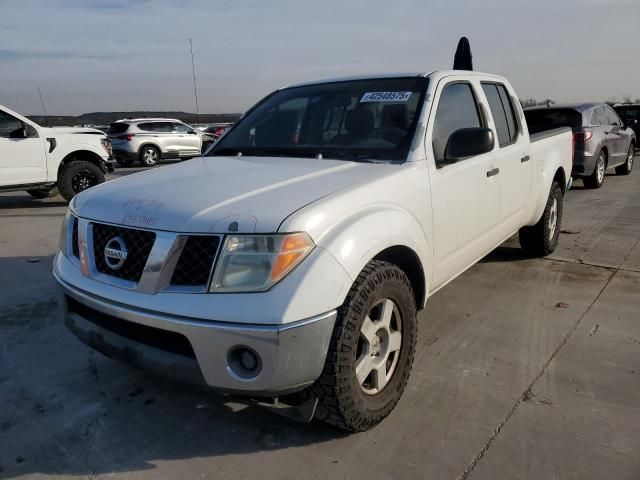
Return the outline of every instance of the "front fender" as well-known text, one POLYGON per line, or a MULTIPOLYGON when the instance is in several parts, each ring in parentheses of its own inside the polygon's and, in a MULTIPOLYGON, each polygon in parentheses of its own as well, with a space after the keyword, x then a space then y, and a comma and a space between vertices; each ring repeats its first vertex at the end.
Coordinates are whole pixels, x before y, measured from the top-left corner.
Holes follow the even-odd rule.
MULTIPOLYGON (((417 256, 425 276, 424 280, 425 290, 423 298, 427 298, 431 278, 428 266, 432 264, 432 249, 423 230, 418 221, 410 212, 396 205, 375 205, 343 218, 327 232, 317 239, 317 244, 324 249, 331 253, 352 278, 356 278, 369 261, 381 252, 391 247, 401 246, 411 249, 417 256)), ((347 288, 342 294, 342 302, 348 293, 347 288)))

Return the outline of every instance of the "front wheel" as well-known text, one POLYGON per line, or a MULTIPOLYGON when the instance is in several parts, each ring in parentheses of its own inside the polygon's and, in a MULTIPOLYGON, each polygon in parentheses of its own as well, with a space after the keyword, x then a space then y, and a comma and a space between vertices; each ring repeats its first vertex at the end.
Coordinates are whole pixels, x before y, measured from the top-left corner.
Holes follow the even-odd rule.
POLYGON ((617 175, 629 175, 633 167, 634 158, 635 152, 635 145, 632 143, 629 148, 628 154, 627 155, 625 164, 616 168, 615 170, 617 175))
POLYGON ((63 167, 58 179, 58 187, 61 194, 68 202, 77 194, 89 188, 105 181, 104 173, 97 165, 88 161, 82 161, 79 160, 71 162, 63 167))
POLYGON ((519 234, 519 239, 521 247, 530 255, 535 256, 545 256, 551 254, 556 248, 558 243, 561 225, 563 210, 563 193, 559 183, 555 180, 552 184, 547 203, 542 216, 536 225, 532 226, 526 226, 520 229, 519 234))
POLYGON ((417 332, 417 312, 413 289, 405 273, 395 265, 386 262, 373 260, 367 264, 354 283, 343 305, 339 309, 323 372, 312 388, 319 401, 314 417, 349 431, 365 431, 380 423, 392 410, 400 399, 408 379, 413 362, 417 332))

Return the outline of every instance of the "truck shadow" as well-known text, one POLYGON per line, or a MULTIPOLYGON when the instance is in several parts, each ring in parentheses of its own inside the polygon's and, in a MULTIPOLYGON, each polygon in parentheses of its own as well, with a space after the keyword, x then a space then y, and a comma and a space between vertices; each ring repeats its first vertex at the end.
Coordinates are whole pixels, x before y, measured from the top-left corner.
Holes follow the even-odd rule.
POLYGON ((534 258, 526 254, 527 253, 518 246, 504 245, 495 249, 481 260, 480 263, 497 263, 518 261, 527 260, 534 258))
POLYGON ((217 456, 273 451, 325 442, 344 437, 346 433, 319 422, 301 424, 279 416, 259 406, 200 388, 174 382, 133 369, 112 360, 84 346, 62 325, 58 317, 55 296, 47 295, 31 302, 3 308, 0 312, 0 337, 3 345, 2 364, 11 367, 0 370, 0 398, 5 406, 0 412, 0 478, 12 478, 32 474, 83 476, 152 470, 158 462, 203 458, 210 462, 208 468, 215 470, 217 456))
POLYGON ((17 209, 35 209, 59 207, 67 207, 68 203, 60 195, 45 199, 35 199, 28 194, 16 193, 18 194, 6 195, 0 195, 0 213, 2 210, 17 209))

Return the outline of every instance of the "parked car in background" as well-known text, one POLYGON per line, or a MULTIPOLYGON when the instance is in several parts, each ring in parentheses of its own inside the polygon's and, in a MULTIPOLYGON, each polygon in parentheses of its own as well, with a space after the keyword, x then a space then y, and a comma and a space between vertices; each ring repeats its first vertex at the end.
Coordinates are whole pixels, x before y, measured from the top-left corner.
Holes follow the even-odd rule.
POLYGON ((119 165, 128 166, 137 161, 148 167, 156 165, 163 158, 191 158, 201 155, 202 149, 202 137, 195 129, 176 119, 148 118, 120 120, 110 124, 107 134, 112 143, 114 156, 119 165))
MULTIPOLYGON (((636 139, 640 138, 640 104, 620 104, 613 107, 616 112, 625 124, 632 129, 633 129, 636 135, 636 139)), ((637 150, 640 146, 636 141, 636 148, 637 150)))
POLYGON ((538 133, 564 126, 572 127, 574 141, 574 156, 572 176, 583 179, 585 186, 592 188, 600 188, 604 182, 607 168, 615 167, 616 174, 625 175, 630 173, 633 167, 635 147, 637 143, 635 132, 625 124, 609 105, 598 103, 587 103, 583 104, 569 104, 527 108, 524 112, 530 132, 538 133))
POLYGON ((104 173, 114 168, 110 142, 103 132, 94 129, 74 127, 44 127, 5 107, 0 106, 0 191, 26 191, 35 198, 44 198, 54 196, 59 192, 68 202, 78 193, 105 181, 104 173))
POLYGON ((202 129, 203 143, 203 152, 211 145, 215 143, 225 132, 231 128, 232 124, 228 123, 217 123, 215 124, 211 124, 202 129))
POLYGON ((426 74, 377 76, 309 83, 280 89, 256 105, 199 160, 122 178, 75 198, 66 216, 53 272, 61 288, 61 309, 68 327, 79 339, 101 352, 134 365, 251 397, 282 397, 300 407, 301 419, 315 417, 351 431, 367 430, 383 420, 399 401, 411 371, 417 339, 417 314, 430 296, 518 231, 522 248, 531 255, 547 255, 556 248, 561 229, 564 192, 570 187, 572 136, 569 127, 530 136, 515 92, 503 77, 466 71, 445 71, 426 74))

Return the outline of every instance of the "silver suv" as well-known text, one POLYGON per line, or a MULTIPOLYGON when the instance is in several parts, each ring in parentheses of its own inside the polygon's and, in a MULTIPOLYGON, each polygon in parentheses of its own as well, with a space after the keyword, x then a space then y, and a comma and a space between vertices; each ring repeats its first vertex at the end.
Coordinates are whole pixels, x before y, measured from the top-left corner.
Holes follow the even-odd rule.
POLYGON ((614 167, 617 174, 628 175, 633 168, 634 153, 637 142, 635 132, 629 127, 634 124, 629 121, 623 122, 615 111, 609 105, 600 103, 554 105, 546 107, 535 107, 524 110, 530 134, 536 134, 556 128, 569 126, 573 129, 574 147, 574 158, 572 172, 573 178, 582 178, 587 188, 600 188, 604 182, 606 170, 614 167))
POLYGON ((145 166, 154 166, 163 158, 188 158, 200 156, 202 148, 202 137, 196 130, 180 121, 175 119, 149 118, 131 119, 120 120, 110 124, 107 134, 112 143, 113 153, 119 165, 127 166, 138 160, 145 166))

